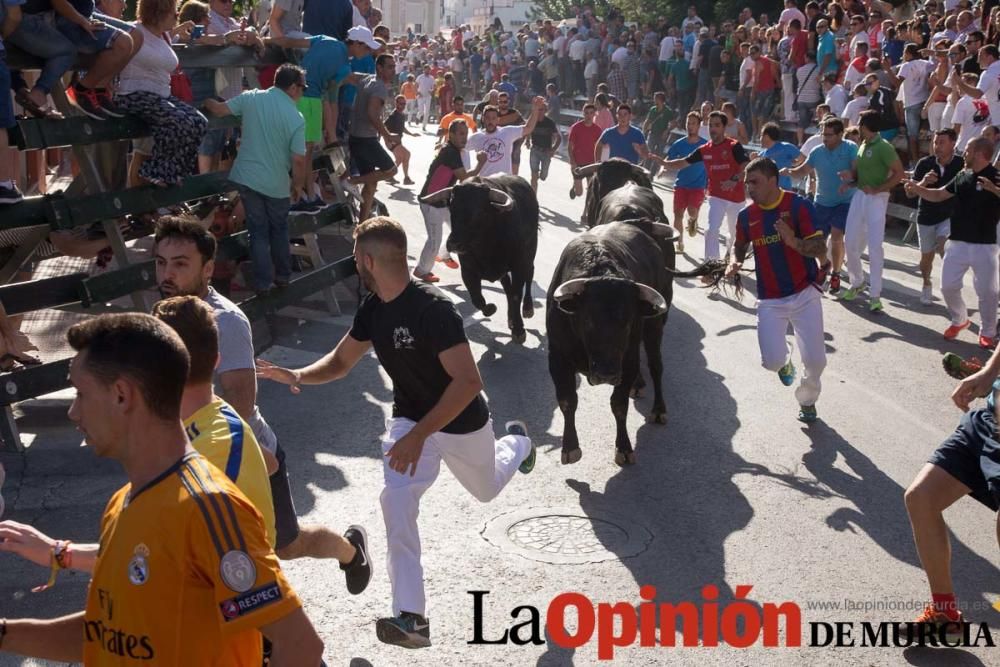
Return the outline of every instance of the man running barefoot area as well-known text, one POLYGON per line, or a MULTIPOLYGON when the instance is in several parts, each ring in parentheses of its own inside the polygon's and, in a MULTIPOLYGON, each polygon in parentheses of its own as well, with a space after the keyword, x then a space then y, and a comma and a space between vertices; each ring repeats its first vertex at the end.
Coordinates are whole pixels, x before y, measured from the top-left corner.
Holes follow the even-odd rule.
POLYGON ((661 161, 665 168, 679 168, 703 162, 707 171, 709 197, 708 228, 705 233, 705 259, 720 259, 720 231, 723 220, 727 222, 727 256, 735 240, 736 217, 745 204, 745 195, 743 181, 743 171, 750 159, 741 143, 724 135, 728 119, 722 111, 712 111, 709 116, 710 142, 695 149, 687 157, 661 161))
POLYGON ((869 308, 873 313, 882 311, 881 293, 884 258, 883 245, 889 192, 902 180, 904 173, 902 164, 894 148, 878 133, 881 122, 879 112, 869 110, 861 114, 859 126, 862 142, 859 146, 857 158, 851 170, 843 172, 844 188, 850 183, 856 183, 857 189, 852 197, 846 225, 845 242, 846 260, 851 286, 840 298, 846 302, 853 301, 866 287, 861 257, 867 245, 869 257, 869 277, 870 283, 869 308))
POLYGON ((290 385, 295 392, 303 385, 324 383, 343 378, 372 347, 393 384, 393 414, 387 421, 382 447, 385 486, 380 497, 387 534, 388 565, 393 601, 393 616, 377 620, 376 636, 383 642, 413 648, 430 646, 417 517, 420 499, 438 476, 442 459, 465 489, 481 502, 489 502, 501 492, 518 469, 526 473, 534 467, 535 451, 522 422, 507 422, 507 435, 495 441, 490 411, 482 394, 483 384, 463 328, 463 320, 449 299, 432 286, 411 281, 407 264, 406 235, 399 223, 381 216, 364 221, 355 230, 355 257, 360 278, 371 293, 362 300, 353 325, 334 350, 315 363, 294 371, 259 362, 260 376, 290 385))
POLYGON ((798 420, 809 423, 817 418, 816 402, 821 392, 821 376, 826 364, 819 261, 826 258, 825 230, 817 225, 812 203, 803 197, 778 188, 778 168, 769 158, 756 158, 746 167, 746 190, 753 203, 740 212, 733 257, 728 274, 733 277, 740 269, 753 245, 758 303, 758 340, 764 369, 777 372, 781 382, 788 387, 794 382, 796 370, 791 358, 791 348, 786 340, 788 325, 792 326, 805 372, 794 395, 799 404, 798 420))

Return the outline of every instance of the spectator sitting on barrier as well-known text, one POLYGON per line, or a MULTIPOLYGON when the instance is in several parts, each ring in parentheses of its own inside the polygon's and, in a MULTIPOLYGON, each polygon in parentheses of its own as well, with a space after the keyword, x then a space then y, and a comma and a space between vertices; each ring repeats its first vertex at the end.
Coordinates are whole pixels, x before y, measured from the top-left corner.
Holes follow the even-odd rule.
POLYGON ((177 14, 173 0, 138 0, 136 31, 142 34, 143 40, 141 48, 121 73, 116 102, 126 111, 139 117, 151 126, 153 142, 152 154, 143 162, 138 174, 143 180, 162 186, 178 184, 186 177, 197 172, 197 150, 207 128, 207 120, 195 109, 170 94, 170 79, 178 64, 178 58, 171 46, 167 35, 176 25, 177 14))
POLYGON ((242 143, 230 173, 230 180, 236 183, 245 209, 254 277, 254 290, 260 293, 270 289, 272 282, 280 288, 288 285, 292 270, 288 231, 289 195, 292 185, 298 198, 302 199, 309 165, 306 160, 305 121, 295 106, 306 87, 305 72, 297 66, 286 64, 277 69, 273 88, 247 91, 224 103, 208 99, 207 108, 215 115, 236 115, 242 117, 242 143), (294 173, 294 183, 289 182, 288 171, 294 173))
POLYGON ((72 84, 73 102, 86 115, 97 120, 105 120, 109 118, 123 118, 126 112, 116 105, 108 89, 113 79, 126 65, 141 46, 141 37, 135 44, 129 32, 108 24, 108 17, 101 18, 95 15, 95 0, 52 0, 52 6, 56 13, 55 25, 60 32, 73 43, 79 53, 98 55, 81 78, 72 84))
POLYGON ((30 90, 18 75, 19 83, 12 88, 15 92, 15 101, 35 117, 62 117, 48 107, 48 96, 53 86, 58 85, 63 74, 71 68, 76 58, 76 50, 73 44, 56 29, 46 18, 46 11, 52 7, 44 5, 39 9, 28 12, 22 10, 22 5, 5 1, 0 3, 0 19, 3 25, 4 39, 44 61, 35 85, 30 90))
MULTIPOLYGON (((306 163, 310 166, 315 145, 324 141, 333 145, 337 140, 336 131, 339 115, 345 111, 339 107, 339 88, 347 82, 356 82, 360 76, 351 72, 350 59, 368 55, 374 47, 374 39, 367 42, 356 39, 345 42, 325 35, 319 35, 308 38, 271 38, 270 43, 286 48, 306 49, 301 63, 305 69, 307 87, 297 104, 299 111, 305 119, 306 163)), ((291 207, 291 213, 314 213, 326 205, 310 170, 307 176, 307 185, 304 196, 291 207)))
POLYGON ((11 204, 19 202, 24 199, 15 182, 17 171, 16 163, 10 149, 8 130, 17 126, 10 94, 6 91, 10 90, 11 75, 4 58, 5 50, 2 39, 0 39, 0 96, 0 205, 11 204))

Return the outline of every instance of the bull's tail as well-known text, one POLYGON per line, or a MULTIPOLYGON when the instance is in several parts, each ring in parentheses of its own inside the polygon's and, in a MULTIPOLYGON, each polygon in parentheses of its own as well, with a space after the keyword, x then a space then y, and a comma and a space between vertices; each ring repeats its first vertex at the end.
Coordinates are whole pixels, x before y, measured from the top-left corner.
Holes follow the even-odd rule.
POLYGON ((690 278, 707 276, 709 279, 704 286, 715 291, 729 292, 727 287, 731 285, 734 297, 739 300, 743 297, 743 289, 741 275, 737 271, 730 284, 724 280, 728 267, 727 261, 714 259, 704 262, 690 271, 680 271, 667 267, 667 271, 677 278, 690 278))

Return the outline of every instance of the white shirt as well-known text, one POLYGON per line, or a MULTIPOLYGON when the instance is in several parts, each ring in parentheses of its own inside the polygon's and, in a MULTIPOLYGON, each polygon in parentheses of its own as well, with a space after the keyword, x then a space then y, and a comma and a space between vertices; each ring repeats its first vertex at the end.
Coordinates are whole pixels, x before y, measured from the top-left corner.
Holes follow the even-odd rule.
POLYGON ((989 125, 991 118, 986 118, 977 123, 973 120, 977 112, 973 99, 968 94, 961 97, 956 105, 952 120, 953 125, 961 125, 956 146, 956 152, 962 152, 970 140, 978 136, 983 128, 989 125))
POLYGON ((598 60, 591 58, 587 63, 584 69, 584 77, 587 78, 595 77, 599 74, 598 64, 598 60))
POLYGON ((825 97, 825 103, 831 107, 831 113, 837 117, 841 117, 846 107, 848 100, 848 95, 846 90, 841 84, 835 84, 827 93, 825 97))
POLYGON ((140 91, 153 93, 163 97, 170 97, 170 79, 172 72, 178 67, 178 58, 170 44, 159 35, 155 35, 140 23, 136 23, 136 29, 142 31, 143 43, 139 50, 126 65, 121 72, 117 93, 122 95, 140 91))
POLYGON ((779 19, 779 24, 785 25, 789 24, 792 20, 797 19, 800 21, 800 26, 804 29, 809 27, 804 14, 798 8, 786 8, 781 13, 779 19))
POLYGON ((748 56, 740 63, 739 74, 739 79, 741 88, 749 85, 750 83, 754 65, 752 59, 748 56))
POLYGON ((435 79, 432 75, 422 73, 416 78, 415 82, 417 86, 418 95, 423 96, 432 96, 436 84, 435 79))
POLYGON ((807 63, 797 69, 796 74, 799 85, 797 96, 800 102, 808 105, 818 103, 823 97, 820 84, 821 71, 815 63, 807 63))
POLYGON ((860 115, 863 111, 867 110, 869 106, 869 99, 866 97, 852 99, 844 109, 842 116, 847 122, 847 126, 857 126, 860 115))
POLYGON ((564 51, 566 39, 567 39, 565 35, 561 34, 553 41, 552 47, 558 58, 559 57, 563 57, 566 55, 564 51))
POLYGON ((622 46, 613 52, 611 57, 611 61, 618 64, 620 68, 623 68, 628 55, 628 51, 626 47, 622 46))
POLYGON ((1000 119, 1000 60, 994 62, 985 70, 981 73, 978 86, 977 87, 984 92, 983 98, 987 101, 990 111, 991 118, 1000 119))
POLYGON ((849 47, 849 53, 855 53, 855 47, 858 42, 862 42, 869 43, 869 36, 866 31, 862 31, 855 35, 851 39, 849 47))
POLYGON ((697 15, 694 17, 686 17, 682 22, 681 26, 682 32, 686 32, 687 27, 689 24, 697 22, 699 25, 703 26, 706 24, 697 15))
POLYGON ((800 151, 804 156, 808 157, 812 150, 823 144, 823 139, 822 132, 817 133, 809 136, 803 144, 800 151))
POLYGON ((904 108, 924 103, 929 96, 928 77, 934 66, 928 60, 914 59, 901 64, 898 75, 903 80, 900 86, 900 99, 904 108))
POLYGON ((669 35, 661 39, 658 60, 662 62, 670 59, 673 57, 675 46, 675 38, 669 35))
POLYGON ((368 27, 367 20, 363 16, 359 10, 357 6, 352 3, 353 7, 353 26, 361 26, 368 27))
POLYGON ((864 79, 866 73, 862 72, 858 72, 856 68, 848 64, 844 77, 844 88, 853 95, 853 88, 864 79))
POLYGON ((467 149, 472 152, 485 151, 487 155, 487 161, 479 175, 484 176, 489 176, 501 173, 512 173, 512 161, 511 156, 513 143, 523 137, 523 125, 510 125, 497 128, 494 133, 476 132, 469 136, 467 143, 467 149))
POLYGON ((578 38, 571 42, 568 48, 568 53, 571 60, 576 61, 582 61, 584 56, 585 46, 584 40, 578 38))

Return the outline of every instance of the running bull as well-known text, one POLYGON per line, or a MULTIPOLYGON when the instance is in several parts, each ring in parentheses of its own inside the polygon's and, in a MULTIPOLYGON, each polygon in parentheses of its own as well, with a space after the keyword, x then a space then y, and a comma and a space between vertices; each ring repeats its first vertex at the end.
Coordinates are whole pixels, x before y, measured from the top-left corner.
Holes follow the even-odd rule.
MULTIPOLYGON (((648 219, 657 223, 670 224, 664 211, 662 199, 650 188, 630 181, 605 194, 600 201, 596 217, 592 219, 591 228, 611 222, 640 219, 648 219)), ((665 266, 670 270, 675 269, 676 255, 673 236, 661 234, 657 236, 665 266)))
MULTIPOLYGON (((599 212, 602 202, 607 194, 619 188, 627 183, 632 183, 652 190, 653 185, 648 171, 621 158, 613 158, 606 161, 578 167, 574 171, 574 177, 579 178, 586 178, 591 177, 587 192, 584 210, 587 226, 592 227, 599 223, 598 219, 599 212)), ((661 201, 656 220, 666 223, 667 219, 663 212, 661 201)))
POLYGON ((636 457, 626 427, 629 394, 639 374, 640 339, 645 349, 654 388, 653 406, 649 421, 666 424, 667 413, 662 392, 662 335, 672 296, 672 277, 693 277, 724 272, 722 263, 703 265, 689 272, 671 272, 664 265, 658 239, 672 239, 673 227, 646 219, 600 225, 570 241, 562 253, 548 291, 546 320, 549 354, 549 369, 565 424, 562 442, 562 464, 579 462, 581 454, 575 420, 577 402, 576 373, 583 375, 591 385, 610 384, 614 386, 610 401, 617 428, 615 462, 620 465, 635 463, 636 457))
POLYGON ((517 176, 501 174, 495 176, 471 179, 422 198, 421 203, 439 207, 448 206, 450 211, 451 232, 447 240, 447 249, 459 255, 462 278, 473 305, 487 316, 492 316, 497 310, 496 305, 486 303, 481 290, 481 280, 500 281, 507 298, 508 322, 514 342, 524 343, 526 336, 523 319, 534 315, 531 290, 538 237, 539 208, 535 193, 524 179, 517 176))

